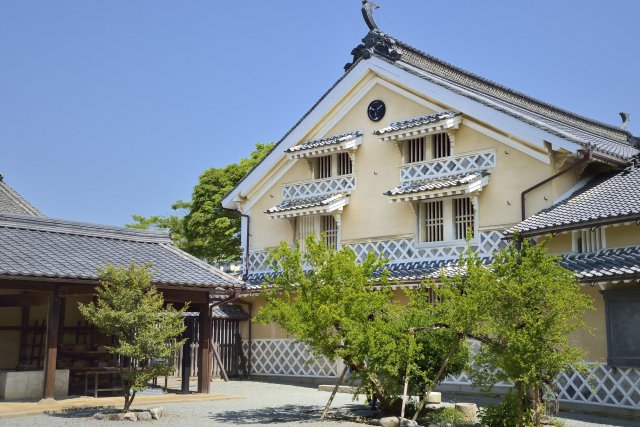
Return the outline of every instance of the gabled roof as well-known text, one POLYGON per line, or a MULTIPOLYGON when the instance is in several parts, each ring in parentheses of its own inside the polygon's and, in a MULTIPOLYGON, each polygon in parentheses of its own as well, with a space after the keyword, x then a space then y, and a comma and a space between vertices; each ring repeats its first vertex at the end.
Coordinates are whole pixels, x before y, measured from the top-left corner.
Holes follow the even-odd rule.
POLYGON ((0 278, 16 279, 44 278, 95 282, 98 278, 98 267, 102 267, 107 262, 117 265, 129 265, 132 261, 139 265, 153 263, 152 269, 155 273, 152 279, 155 284, 201 288, 205 290, 242 288, 242 282, 173 246, 168 233, 89 224, 71 221, 6 214, 0 214, 0 278))
MULTIPOLYGON (((640 152, 636 147, 633 135, 624 129, 576 114, 516 91, 445 62, 400 41, 395 40, 396 48, 401 57, 394 65, 402 67, 403 63, 416 68, 420 77, 427 79, 516 118, 526 123, 544 130, 571 141, 615 157, 627 160, 640 152)), ((383 55, 378 55, 384 59, 383 55)))
POLYGON ((593 179, 566 199, 543 210, 508 230, 507 233, 511 234, 517 231, 525 235, 537 235, 572 228, 578 228, 613 222, 633 221, 640 219, 640 168, 634 165, 629 167, 621 172, 602 175, 593 179))
POLYGON ((225 207, 232 207, 234 198, 239 192, 239 187, 244 191, 281 158, 274 155, 285 140, 290 147, 299 144, 292 137, 300 126, 313 117, 319 107, 324 111, 329 111, 328 103, 332 102, 330 95, 335 90, 351 82, 351 73, 369 61, 381 60, 434 85, 439 86, 454 94, 461 96, 513 118, 522 123, 539 129, 559 140, 592 149, 596 159, 617 163, 625 163, 640 153, 637 147, 638 139, 626 130, 579 115, 541 101, 459 68, 438 59, 402 42, 396 40, 374 28, 369 32, 361 44, 352 51, 353 61, 345 66, 346 71, 336 82, 296 123, 278 142, 270 154, 263 159, 223 200, 225 207))
POLYGON ((2 174, 0 177, 0 213, 19 214, 40 217, 44 216, 40 211, 28 202, 19 194, 7 184, 3 180, 2 174))

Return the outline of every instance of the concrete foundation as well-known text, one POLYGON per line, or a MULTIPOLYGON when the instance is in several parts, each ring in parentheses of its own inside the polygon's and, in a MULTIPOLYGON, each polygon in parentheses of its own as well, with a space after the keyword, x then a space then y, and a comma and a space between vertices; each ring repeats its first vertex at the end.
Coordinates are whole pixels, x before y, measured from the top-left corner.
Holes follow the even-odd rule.
MULTIPOLYGON (((40 399, 43 397, 44 377, 44 370, 39 371, 6 371, 0 372, 0 397, 6 400, 29 399, 40 399)), ((67 396, 69 385, 69 369, 56 370, 55 393, 56 396, 67 396)))

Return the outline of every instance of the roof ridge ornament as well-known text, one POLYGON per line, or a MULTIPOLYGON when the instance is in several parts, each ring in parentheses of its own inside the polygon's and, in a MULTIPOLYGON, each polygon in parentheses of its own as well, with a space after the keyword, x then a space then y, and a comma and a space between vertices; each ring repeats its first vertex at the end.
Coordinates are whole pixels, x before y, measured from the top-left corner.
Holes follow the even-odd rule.
POLYGON ((383 57, 389 60, 393 63, 399 60, 401 55, 396 48, 397 43, 394 39, 380 30, 373 17, 373 10, 380 8, 376 4, 368 0, 362 0, 362 15, 369 29, 369 33, 362 39, 362 43, 352 50, 353 60, 344 66, 344 70, 347 71, 360 59, 369 59, 375 54, 383 57))
POLYGON ((379 8, 379 6, 372 2, 368 0, 362 0, 362 9, 361 9, 364 20, 370 30, 380 30, 374 19, 373 15, 373 11, 379 8))
POLYGON ((621 116, 622 122, 621 129, 626 130, 629 124, 630 120, 630 114, 625 112, 620 112, 619 115, 621 116))

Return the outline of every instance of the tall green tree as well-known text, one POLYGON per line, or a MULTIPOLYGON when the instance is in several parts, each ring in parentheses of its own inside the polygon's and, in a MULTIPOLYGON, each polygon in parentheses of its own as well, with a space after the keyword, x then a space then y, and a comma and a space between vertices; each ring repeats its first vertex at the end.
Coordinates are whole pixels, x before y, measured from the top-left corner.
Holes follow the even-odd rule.
MULTIPOLYGON (((418 321, 435 321, 430 316, 432 307, 427 300, 427 289, 407 293, 408 305, 396 300, 386 271, 382 268, 385 262, 370 253, 363 262, 359 262, 354 252, 347 247, 336 251, 311 235, 305 242, 305 251, 300 251, 300 246, 290 247, 284 242, 270 253, 275 273, 261 291, 267 302, 260 310, 256 320, 265 323, 275 322, 289 334, 309 346, 315 354, 324 356, 332 360, 341 359, 352 368, 352 378, 361 380, 359 392, 376 395, 384 410, 398 412, 404 377, 409 377, 414 387, 422 388, 422 384, 434 378, 433 368, 442 366, 442 348, 448 348, 455 336, 446 329, 414 336, 410 330, 418 321)), ((466 365, 466 347, 462 344, 443 376, 461 372, 466 365)))
POLYGON ((194 187, 191 202, 178 201, 171 208, 179 213, 173 215, 144 217, 139 215, 133 215, 135 223, 126 225, 131 228, 152 229, 161 229, 170 231, 175 244, 179 247, 195 256, 212 263, 224 262, 237 260, 241 257, 240 234, 240 216, 223 209, 221 201, 274 147, 274 143, 264 144, 258 143, 248 158, 243 158, 237 163, 233 163, 221 168, 209 168, 200 175, 198 184, 194 187), (180 211, 187 212, 180 216, 180 211))
POLYGON ((96 301, 87 304, 79 303, 79 310, 87 320, 105 334, 116 338, 116 344, 107 347, 107 351, 129 362, 126 367, 122 362, 119 368, 123 386, 124 404, 124 411, 129 410, 137 392, 146 389, 150 381, 155 377, 169 374, 172 370, 171 359, 182 343, 178 338, 184 329, 183 315, 184 309, 178 311, 171 306, 164 307, 164 298, 151 283, 152 274, 148 266, 137 266, 133 263, 126 267, 107 264, 99 272, 100 285, 96 288, 97 296, 96 301))
POLYGON ((541 392, 545 386, 550 385, 560 372, 580 365, 584 354, 583 350, 571 344, 569 338, 571 333, 585 326, 584 320, 585 312, 594 307, 591 298, 580 291, 580 286, 574 274, 558 264, 556 256, 548 253, 545 243, 537 244, 525 240, 520 247, 514 242, 495 256, 491 268, 492 279, 485 282, 486 286, 477 293, 477 302, 487 314, 487 321, 479 325, 481 332, 491 338, 482 344, 474 360, 479 369, 473 371, 472 379, 476 384, 487 387, 499 381, 505 381, 514 384, 518 412, 517 417, 519 425, 524 425, 530 413, 536 426, 542 424, 541 392))

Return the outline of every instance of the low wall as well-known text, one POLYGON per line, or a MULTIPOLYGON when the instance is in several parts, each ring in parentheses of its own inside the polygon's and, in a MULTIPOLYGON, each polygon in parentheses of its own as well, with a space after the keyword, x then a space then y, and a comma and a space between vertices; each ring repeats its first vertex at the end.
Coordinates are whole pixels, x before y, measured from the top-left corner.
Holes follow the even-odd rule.
MULTIPOLYGON (((43 397, 44 379, 44 370, 38 371, 6 371, 0 372, 0 397, 6 400, 29 399, 40 399, 43 397)), ((55 396, 67 396, 69 385, 69 369, 56 370, 55 392, 55 396)))

